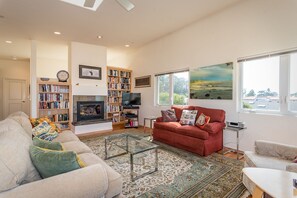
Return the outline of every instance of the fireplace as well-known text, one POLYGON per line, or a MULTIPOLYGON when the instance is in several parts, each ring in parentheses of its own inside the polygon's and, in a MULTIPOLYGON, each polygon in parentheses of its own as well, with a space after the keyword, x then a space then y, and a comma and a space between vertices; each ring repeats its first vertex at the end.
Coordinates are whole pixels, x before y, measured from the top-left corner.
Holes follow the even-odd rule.
POLYGON ((77 101, 77 121, 86 121, 93 120, 104 119, 104 101, 77 101))

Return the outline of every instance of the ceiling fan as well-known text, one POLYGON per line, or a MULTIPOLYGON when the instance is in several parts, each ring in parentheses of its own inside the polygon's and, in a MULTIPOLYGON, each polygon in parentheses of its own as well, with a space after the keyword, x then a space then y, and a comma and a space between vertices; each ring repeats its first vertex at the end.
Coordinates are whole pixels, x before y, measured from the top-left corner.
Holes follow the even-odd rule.
MULTIPOLYGON (((96 11, 103 1, 104 0, 61 0, 61 1, 75 5, 81 7, 95 11, 96 11)), ((132 10, 135 6, 128 0, 116 0, 122 7, 128 11, 132 10)))

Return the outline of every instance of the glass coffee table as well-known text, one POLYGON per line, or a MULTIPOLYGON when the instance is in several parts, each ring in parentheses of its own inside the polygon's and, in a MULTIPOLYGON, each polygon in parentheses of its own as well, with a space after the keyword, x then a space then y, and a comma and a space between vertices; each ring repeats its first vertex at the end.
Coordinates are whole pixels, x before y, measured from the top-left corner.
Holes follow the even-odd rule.
POLYGON ((124 133, 126 134, 118 134, 112 135, 105 137, 105 160, 109 159, 126 154, 130 155, 130 172, 131 180, 134 181, 147 175, 155 172, 158 171, 158 148, 159 146, 155 144, 148 141, 147 142, 147 138, 143 138, 128 134, 124 133), (143 153, 149 153, 149 155, 153 153, 154 153, 154 156, 153 169, 148 169, 150 170, 140 173, 142 174, 137 174, 134 170, 134 162, 136 157, 139 158, 137 159, 142 158, 143 162, 143 164, 145 164, 144 160, 145 162, 144 156, 148 155, 143 153))

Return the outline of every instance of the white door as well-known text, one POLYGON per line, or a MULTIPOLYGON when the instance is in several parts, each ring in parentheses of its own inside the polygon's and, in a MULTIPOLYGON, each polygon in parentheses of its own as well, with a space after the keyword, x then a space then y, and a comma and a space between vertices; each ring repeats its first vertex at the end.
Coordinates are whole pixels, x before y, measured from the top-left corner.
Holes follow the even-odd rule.
POLYGON ((4 118, 5 118, 10 114, 17 111, 24 111, 28 116, 30 112, 29 110, 30 102, 29 104, 28 93, 27 82, 26 80, 18 79, 4 79, 3 86, 3 97, 4 95, 3 106, 4 111, 3 114, 4 118))

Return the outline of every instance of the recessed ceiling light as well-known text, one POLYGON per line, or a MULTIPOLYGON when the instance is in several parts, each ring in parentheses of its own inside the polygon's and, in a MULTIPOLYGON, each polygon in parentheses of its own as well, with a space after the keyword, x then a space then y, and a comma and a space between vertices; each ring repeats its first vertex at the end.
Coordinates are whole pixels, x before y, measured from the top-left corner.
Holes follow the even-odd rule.
POLYGON ((131 46, 128 44, 126 44, 125 47, 127 47, 127 48, 131 46))
POLYGON ((54 34, 59 35, 62 33, 56 31, 55 33, 54 31, 54 34))
POLYGON ((7 42, 5 43, 11 44, 13 42, 9 40, 8 40, 4 42, 7 42))
POLYGON ((102 39, 103 37, 100 35, 97 36, 98 39, 102 39))

